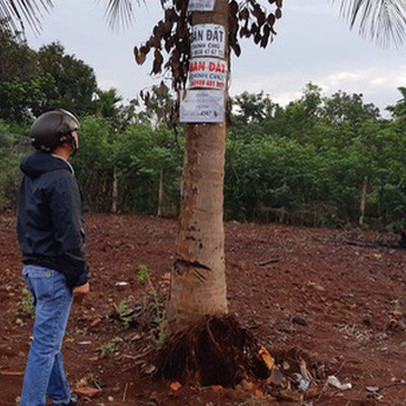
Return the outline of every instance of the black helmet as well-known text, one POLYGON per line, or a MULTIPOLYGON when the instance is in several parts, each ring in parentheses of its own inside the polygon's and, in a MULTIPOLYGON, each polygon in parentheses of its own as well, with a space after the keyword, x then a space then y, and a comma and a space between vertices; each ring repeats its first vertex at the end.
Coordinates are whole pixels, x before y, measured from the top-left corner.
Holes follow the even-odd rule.
POLYGON ((79 129, 80 128, 80 124, 77 118, 70 112, 62 109, 47 112, 38 117, 32 126, 31 129, 32 144, 36 149, 47 152, 51 152, 59 145, 72 142, 76 150, 76 143, 71 133, 79 129), (67 139, 61 140, 62 136, 68 136, 67 139))

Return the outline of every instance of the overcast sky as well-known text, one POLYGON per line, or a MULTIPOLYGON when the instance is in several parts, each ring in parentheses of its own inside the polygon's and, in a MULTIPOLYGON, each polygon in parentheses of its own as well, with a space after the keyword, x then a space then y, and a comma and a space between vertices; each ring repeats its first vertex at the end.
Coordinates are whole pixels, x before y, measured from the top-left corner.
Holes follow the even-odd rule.
MULTIPOLYGON (((338 6, 332 7, 328 0, 285 0, 282 18, 275 27, 278 33, 273 44, 265 51, 246 39, 242 44, 243 51, 240 58, 233 58, 230 94, 234 95, 244 91, 268 93, 274 101, 284 104, 299 97, 305 84, 310 81, 321 86, 325 95, 329 95, 340 89, 349 92, 363 93, 365 101, 375 103, 382 111, 385 107, 396 102, 400 97, 397 87, 406 85, 406 46, 399 49, 383 49, 358 37, 357 32, 349 30, 346 22, 339 17, 338 6)), ((147 0, 148 7, 143 6, 136 10, 137 16, 134 25, 125 31, 117 32, 111 31, 104 18, 103 1, 89 0, 56 1, 55 9, 44 16, 42 33, 36 37, 28 32, 29 46, 36 48, 53 41, 60 41, 68 53, 72 53, 94 68, 100 87, 105 90, 114 86, 125 99, 135 98, 141 89, 147 88, 158 81, 149 76, 150 67, 149 60, 140 68, 133 59, 133 47, 148 39, 154 23, 160 19, 162 14, 158 0, 147 0)))

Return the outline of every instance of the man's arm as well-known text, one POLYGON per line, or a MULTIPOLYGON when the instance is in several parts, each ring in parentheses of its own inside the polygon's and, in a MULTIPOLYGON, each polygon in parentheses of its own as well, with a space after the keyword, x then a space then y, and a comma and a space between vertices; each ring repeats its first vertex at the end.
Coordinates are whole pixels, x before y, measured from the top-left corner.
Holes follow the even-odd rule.
POLYGON ((58 175, 58 179, 52 183, 49 199, 49 207, 55 232, 55 240, 60 261, 60 265, 67 278, 67 284, 73 288, 87 284, 90 278, 90 275, 86 261, 85 242, 82 218, 82 205, 80 193, 76 180, 70 172, 66 171, 62 171, 58 175))

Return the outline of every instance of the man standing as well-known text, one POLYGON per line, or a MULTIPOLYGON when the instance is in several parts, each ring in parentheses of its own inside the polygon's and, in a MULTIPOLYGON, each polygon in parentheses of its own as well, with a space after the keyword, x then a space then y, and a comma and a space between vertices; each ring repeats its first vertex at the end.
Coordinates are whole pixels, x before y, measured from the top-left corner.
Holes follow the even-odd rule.
POLYGON ((74 294, 81 295, 88 293, 90 276, 86 262, 84 233, 82 219, 82 204, 80 191, 74 175, 73 169, 67 160, 78 150, 78 138, 79 120, 72 114, 62 109, 45 113, 36 120, 31 128, 32 144, 37 151, 22 160, 21 169, 24 174, 18 197, 18 220, 17 227, 18 237, 23 255, 23 274, 27 284, 33 295, 35 309, 34 336, 30 349, 25 374, 20 406, 45 406, 47 394, 53 405, 77 405, 77 398, 71 395, 64 369, 61 350, 67 322, 74 294))

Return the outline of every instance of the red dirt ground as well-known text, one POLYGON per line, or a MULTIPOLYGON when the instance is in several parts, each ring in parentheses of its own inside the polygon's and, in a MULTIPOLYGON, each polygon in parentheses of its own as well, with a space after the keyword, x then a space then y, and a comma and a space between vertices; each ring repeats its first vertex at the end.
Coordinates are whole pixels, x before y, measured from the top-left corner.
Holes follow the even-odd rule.
MULTIPOLYGON (((92 399, 82 398, 84 405, 166 405, 170 406, 277 405, 406 405, 406 284, 405 267, 406 251, 386 248, 371 248, 346 244, 346 239, 368 242, 397 240, 395 235, 369 232, 301 228, 279 225, 226 223, 226 247, 228 291, 231 312, 258 337, 280 364, 282 372, 291 376, 299 358, 304 358, 308 370, 314 378, 308 391, 286 390, 277 399, 270 397, 266 383, 247 383, 235 389, 182 387, 178 390, 170 389, 170 382, 157 382, 148 375, 147 352, 152 351, 151 334, 128 328, 107 317, 122 300, 129 299, 130 305, 144 301, 146 288, 137 276, 139 265, 146 264, 155 287, 165 291, 168 285, 168 272, 173 261, 177 221, 136 216, 86 215, 85 220, 89 260, 93 274, 91 292, 83 302, 74 305, 64 346, 65 362, 72 388, 85 386, 102 389, 92 399), (342 383, 351 382, 352 389, 343 391, 326 384, 327 375, 335 375, 342 383), (256 262, 274 258, 280 261, 266 266, 255 266, 256 262), (101 355, 100 347, 116 351, 101 355), (116 282, 128 282, 128 286, 116 286, 116 282), (117 337, 115 346, 105 346, 117 337)), ((15 215, 9 212, 0 216, 0 251, 2 284, 0 290, 0 405, 15 405, 20 390, 33 321, 21 311, 22 284, 20 256, 15 236, 15 215)))

